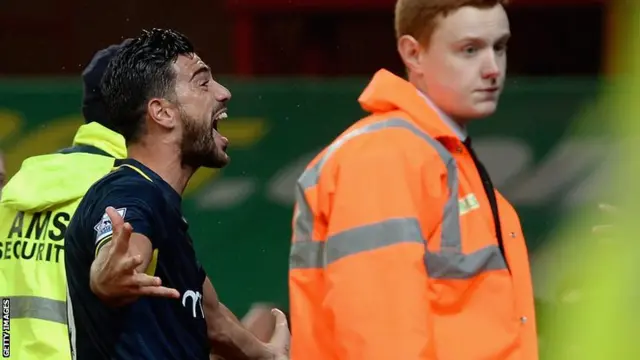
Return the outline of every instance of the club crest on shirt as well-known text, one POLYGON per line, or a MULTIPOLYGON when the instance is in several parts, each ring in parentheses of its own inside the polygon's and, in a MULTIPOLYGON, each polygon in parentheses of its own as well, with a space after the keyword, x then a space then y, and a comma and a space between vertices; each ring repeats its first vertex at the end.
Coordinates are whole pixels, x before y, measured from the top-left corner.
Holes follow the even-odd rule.
MULTIPOLYGON (((97 243, 113 234, 113 230, 112 226, 111 221, 107 213, 105 212, 102 217, 100 221, 93 227, 96 232, 96 243, 97 243)), ((116 210, 120 216, 121 216, 124 220, 127 208, 120 208, 116 210)))

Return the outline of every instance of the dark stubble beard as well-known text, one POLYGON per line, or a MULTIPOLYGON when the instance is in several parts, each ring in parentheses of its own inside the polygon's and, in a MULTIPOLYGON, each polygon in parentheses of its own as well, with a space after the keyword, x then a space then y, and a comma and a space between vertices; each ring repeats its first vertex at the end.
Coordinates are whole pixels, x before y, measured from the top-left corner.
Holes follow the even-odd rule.
POLYGON ((215 142, 211 121, 204 121, 200 122, 189 116, 181 110, 181 118, 184 125, 184 129, 181 147, 182 164, 188 166, 195 168, 203 167, 210 168, 223 168, 227 163, 227 158, 223 151, 219 148, 215 142))

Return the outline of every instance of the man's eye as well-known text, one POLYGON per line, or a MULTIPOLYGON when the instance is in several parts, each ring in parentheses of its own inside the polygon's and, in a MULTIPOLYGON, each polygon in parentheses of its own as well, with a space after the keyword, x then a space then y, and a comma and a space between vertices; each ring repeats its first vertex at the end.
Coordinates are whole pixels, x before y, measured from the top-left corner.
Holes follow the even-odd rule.
POLYGON ((200 84, 200 86, 204 86, 204 87, 208 86, 209 82, 208 80, 204 80, 206 81, 202 81, 200 84))
POLYGON ((500 44, 495 46, 494 50, 499 53, 506 52, 508 47, 506 44, 500 44))
POLYGON ((463 47, 463 52, 468 55, 472 55, 476 53, 477 53, 478 50, 477 47, 473 46, 468 46, 464 48, 463 47))

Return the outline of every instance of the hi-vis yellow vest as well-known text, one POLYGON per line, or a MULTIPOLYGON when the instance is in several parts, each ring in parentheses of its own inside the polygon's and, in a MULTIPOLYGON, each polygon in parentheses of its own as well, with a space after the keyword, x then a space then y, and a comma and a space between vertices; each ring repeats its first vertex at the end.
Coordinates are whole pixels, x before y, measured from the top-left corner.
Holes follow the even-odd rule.
POLYGON ((33 157, 25 160, 21 168, 3 189, 0 204, 0 297, 2 309, 2 357, 18 360, 69 360, 71 356, 67 325, 66 286, 64 259, 64 236, 68 225, 81 199, 92 184, 111 171, 115 158, 126 158, 126 149, 123 137, 95 123, 91 123, 80 127, 74 139, 74 147, 58 153, 33 157))

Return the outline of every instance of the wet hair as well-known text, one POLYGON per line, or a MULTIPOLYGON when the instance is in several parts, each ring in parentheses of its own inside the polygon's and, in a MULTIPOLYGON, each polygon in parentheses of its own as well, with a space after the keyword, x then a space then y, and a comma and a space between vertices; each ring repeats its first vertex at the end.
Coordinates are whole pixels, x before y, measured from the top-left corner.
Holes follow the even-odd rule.
POLYGON ((123 135, 128 144, 138 140, 143 132, 148 101, 155 97, 172 99, 175 95, 175 83, 176 75, 172 67, 179 55, 190 55, 194 53, 194 47, 186 36, 174 30, 155 28, 151 30, 144 30, 141 35, 133 39, 123 47, 118 52, 111 60, 104 75, 100 86, 107 114, 114 130, 123 135))

